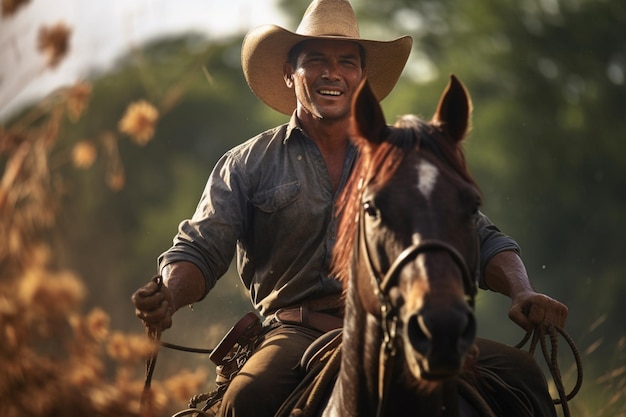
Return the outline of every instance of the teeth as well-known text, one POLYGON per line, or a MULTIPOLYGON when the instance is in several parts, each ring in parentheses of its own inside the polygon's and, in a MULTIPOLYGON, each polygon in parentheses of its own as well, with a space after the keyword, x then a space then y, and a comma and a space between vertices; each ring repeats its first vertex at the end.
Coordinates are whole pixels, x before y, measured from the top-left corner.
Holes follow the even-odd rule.
POLYGON ((341 92, 333 90, 320 90, 320 93, 326 95, 338 96, 341 95, 341 92))

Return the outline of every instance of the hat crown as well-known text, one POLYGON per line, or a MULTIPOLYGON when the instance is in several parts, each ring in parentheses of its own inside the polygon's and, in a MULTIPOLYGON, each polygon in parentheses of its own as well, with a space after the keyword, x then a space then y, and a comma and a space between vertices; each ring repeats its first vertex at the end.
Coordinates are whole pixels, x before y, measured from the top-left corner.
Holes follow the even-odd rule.
POLYGON ((309 6, 305 12, 300 24, 295 33, 307 36, 335 36, 360 39, 358 23, 353 9, 348 0, 315 0, 309 6))

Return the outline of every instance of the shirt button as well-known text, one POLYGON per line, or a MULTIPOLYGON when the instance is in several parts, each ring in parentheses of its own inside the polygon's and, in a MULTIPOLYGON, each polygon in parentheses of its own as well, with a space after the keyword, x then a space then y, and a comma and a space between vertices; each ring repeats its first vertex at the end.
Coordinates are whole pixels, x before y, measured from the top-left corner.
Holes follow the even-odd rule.
POLYGON ((297 158, 297 160, 301 161, 303 159, 302 155, 298 155, 297 158))

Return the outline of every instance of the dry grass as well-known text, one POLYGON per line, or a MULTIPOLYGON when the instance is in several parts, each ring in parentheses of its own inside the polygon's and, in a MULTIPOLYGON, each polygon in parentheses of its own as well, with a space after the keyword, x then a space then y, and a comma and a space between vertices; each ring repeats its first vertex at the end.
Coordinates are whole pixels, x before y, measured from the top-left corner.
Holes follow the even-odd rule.
MULTIPOLYGON (((155 348, 145 334, 126 334, 109 329, 109 317, 103 310, 96 308, 86 313, 82 312, 86 289, 80 278, 49 261, 55 257, 45 240, 46 233, 54 224, 61 207, 59 202, 63 184, 59 165, 51 164, 51 156, 58 145, 65 114, 75 119, 84 111, 87 89, 83 82, 74 89, 63 90, 54 98, 46 100, 7 129, 0 130, 0 165, 5 169, 0 181, 0 287, 0 414, 4 417, 29 416, 33 417, 83 415, 109 417, 162 415, 168 404, 187 400, 205 381, 204 373, 184 372, 154 385, 147 407, 139 408, 144 383, 143 362, 155 348)), ((111 188, 118 189, 123 186, 123 173, 117 148, 117 136, 103 133, 103 157, 108 159, 106 177, 111 188)), ((66 161, 79 169, 88 169, 98 155, 98 149, 91 141, 79 141, 73 145, 71 155, 66 161)))
MULTIPOLYGON (((45 239, 60 212, 64 187, 63 168, 69 165, 81 170, 91 168, 97 158, 105 159, 104 176, 110 188, 116 191, 124 186, 124 174, 115 127, 74 143, 60 143, 69 140, 62 134, 65 123, 78 121, 87 110, 92 91, 90 83, 80 82, 73 86, 59 91, 43 100, 9 126, 0 126, 0 196, 0 417, 86 416, 107 417, 141 416, 146 417, 161 415, 175 402, 185 402, 205 384, 206 375, 202 372, 183 371, 162 381, 155 381, 145 407, 139 407, 144 387, 144 362, 156 347, 145 334, 127 334, 111 329, 109 315, 98 307, 84 313, 84 298, 87 291, 79 276, 50 261, 56 257, 45 239)), ((159 111, 146 101, 130 105, 127 113, 119 123, 119 128, 137 144, 144 145, 153 137, 159 111)), ((56 67, 70 51, 71 28, 61 23, 40 29, 37 48, 46 58, 48 68, 56 67)), ((16 13, 26 1, 2 0, 3 18, 16 13)))
MULTIPOLYGON (((589 393, 579 401, 575 399, 576 411, 575 415, 583 417, 626 417, 626 336, 622 336, 617 342, 615 346, 610 348, 613 352, 609 361, 603 360, 603 363, 609 362, 616 365, 598 374, 593 374, 584 381, 589 387, 589 393)), ((585 351, 585 358, 589 364, 598 358, 593 356, 603 342, 603 338, 599 338, 591 343, 585 351)))
MULTIPOLYGON (((51 164, 51 156, 58 145, 65 114, 75 119, 84 111, 87 87, 82 82, 73 89, 62 91, 55 98, 46 100, 9 128, 0 130, 0 165, 4 170, 0 186, 0 293, 0 417, 29 416, 33 417, 82 415, 110 417, 163 415, 169 404, 188 400, 205 383, 206 375, 202 372, 193 373, 186 371, 154 385, 145 408, 139 406, 144 384, 143 364, 155 347, 145 334, 125 334, 109 328, 109 316, 99 307, 83 314, 86 289, 80 278, 52 262, 54 255, 46 241, 46 233, 54 224, 61 207, 60 197, 64 182, 60 172, 61 165, 51 164)), ((117 137, 110 133, 104 133, 102 157, 108 158, 106 177, 111 188, 118 189, 123 186, 123 168, 118 154, 117 137)), ((88 169, 98 155, 98 149, 91 141, 79 141, 73 145, 71 155, 66 161, 79 169, 88 169)))
POLYGON ((46 250, 38 249, 37 254, 20 276, 14 277, 10 286, 3 282, 0 298, 0 365, 0 413, 3 417, 76 415, 107 416, 148 416, 163 413, 169 402, 187 400, 198 391, 205 380, 205 373, 184 371, 164 381, 153 384, 153 393, 150 404, 141 411, 139 402, 143 388, 142 363, 155 347, 144 334, 126 334, 109 329, 109 317, 103 310, 96 308, 86 314, 80 313, 85 289, 79 279, 67 271, 51 271, 47 264, 46 250))

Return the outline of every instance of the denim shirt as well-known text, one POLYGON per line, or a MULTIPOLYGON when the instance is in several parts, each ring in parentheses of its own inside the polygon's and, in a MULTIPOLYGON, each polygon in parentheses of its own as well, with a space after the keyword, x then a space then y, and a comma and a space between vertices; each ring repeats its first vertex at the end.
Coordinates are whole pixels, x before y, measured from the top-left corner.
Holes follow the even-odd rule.
MULTIPOLYGON (((205 296, 227 270, 236 251, 238 272, 249 293, 253 305, 263 315, 285 306, 297 304, 309 299, 342 292, 342 284, 329 275, 332 252, 336 237, 338 222, 334 213, 336 199, 347 180, 357 156, 356 148, 350 143, 345 157, 340 186, 334 192, 324 160, 316 144, 301 131, 294 113, 289 123, 264 132, 227 152, 214 167, 194 215, 180 224, 172 247, 159 257, 159 271, 168 264, 179 261, 190 261, 199 267, 205 279, 205 296)), ((485 216, 479 220, 481 242, 488 244, 481 254, 483 267, 493 255, 502 250, 518 250, 515 242, 498 231, 485 216)))

